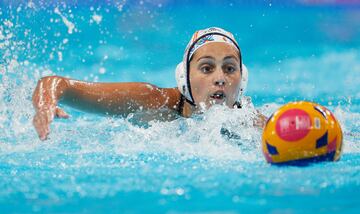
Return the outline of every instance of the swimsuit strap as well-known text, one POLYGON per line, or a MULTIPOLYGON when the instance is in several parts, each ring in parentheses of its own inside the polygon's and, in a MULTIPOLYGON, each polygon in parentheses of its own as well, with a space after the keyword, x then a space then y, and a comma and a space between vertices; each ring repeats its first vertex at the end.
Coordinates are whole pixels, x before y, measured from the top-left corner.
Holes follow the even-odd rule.
POLYGON ((242 105, 241 102, 237 101, 236 101, 234 105, 235 106, 240 109, 241 107, 242 109, 242 105))
POLYGON ((182 116, 183 114, 184 103, 185 99, 184 95, 181 94, 180 100, 178 105, 177 110, 178 114, 182 116))

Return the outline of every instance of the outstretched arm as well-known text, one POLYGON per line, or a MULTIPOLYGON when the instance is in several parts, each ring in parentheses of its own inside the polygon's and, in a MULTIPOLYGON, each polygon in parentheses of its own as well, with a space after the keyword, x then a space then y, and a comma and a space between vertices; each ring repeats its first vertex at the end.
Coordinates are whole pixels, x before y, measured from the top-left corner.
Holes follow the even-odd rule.
POLYGON ((33 122, 36 129, 39 135, 40 139, 45 140, 49 132, 49 126, 54 117, 68 118, 68 116, 63 110, 58 107, 58 102, 64 103, 73 107, 90 112, 113 115, 120 115, 125 116, 138 110, 156 110, 164 108, 175 111, 177 107, 180 95, 179 91, 175 88, 159 88, 153 85, 146 83, 138 83, 134 82, 128 83, 94 83, 79 81, 57 76, 51 76, 40 79, 33 94, 33 104, 36 111, 33 122))

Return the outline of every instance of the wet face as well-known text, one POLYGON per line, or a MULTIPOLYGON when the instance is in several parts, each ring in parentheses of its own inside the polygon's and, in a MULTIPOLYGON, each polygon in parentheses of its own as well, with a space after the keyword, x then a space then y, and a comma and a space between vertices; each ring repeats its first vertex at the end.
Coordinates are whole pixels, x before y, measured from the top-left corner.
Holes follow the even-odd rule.
POLYGON ((192 93, 196 106, 205 107, 207 110, 211 105, 218 104, 224 104, 229 107, 232 108, 236 100, 241 78, 239 54, 237 49, 231 45, 226 43, 212 42, 200 47, 193 56, 190 62, 190 81, 192 93))

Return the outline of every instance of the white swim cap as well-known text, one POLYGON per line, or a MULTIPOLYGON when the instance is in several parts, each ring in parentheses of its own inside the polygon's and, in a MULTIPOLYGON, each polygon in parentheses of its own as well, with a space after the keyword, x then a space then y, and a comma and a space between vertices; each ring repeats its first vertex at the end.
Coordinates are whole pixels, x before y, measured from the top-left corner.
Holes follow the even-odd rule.
POLYGON ((240 49, 234 37, 231 33, 224 30, 220 28, 215 27, 211 27, 203 30, 196 31, 193 35, 187 46, 184 54, 183 61, 178 64, 176 68, 176 79, 178 88, 182 95, 187 99, 190 104, 195 105, 191 90, 189 70, 189 64, 192 57, 196 50, 208 43, 213 42, 222 42, 227 43, 234 46, 239 52, 239 56, 241 68, 242 76, 236 102, 240 104, 241 100, 246 88, 248 79, 248 71, 246 67, 242 62, 242 58, 240 49))

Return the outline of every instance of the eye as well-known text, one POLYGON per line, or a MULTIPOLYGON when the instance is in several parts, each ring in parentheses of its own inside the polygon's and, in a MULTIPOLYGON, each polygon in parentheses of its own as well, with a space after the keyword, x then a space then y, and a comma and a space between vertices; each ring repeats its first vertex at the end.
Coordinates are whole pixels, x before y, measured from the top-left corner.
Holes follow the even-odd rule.
POLYGON ((224 71, 227 73, 233 73, 237 70, 235 66, 231 65, 226 65, 224 71))
POLYGON ((212 72, 212 67, 209 65, 204 65, 200 67, 201 72, 205 73, 209 73, 212 72))

